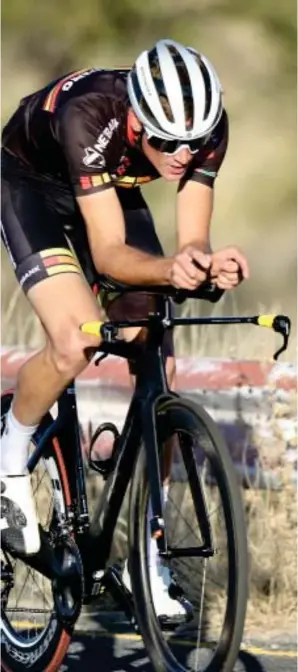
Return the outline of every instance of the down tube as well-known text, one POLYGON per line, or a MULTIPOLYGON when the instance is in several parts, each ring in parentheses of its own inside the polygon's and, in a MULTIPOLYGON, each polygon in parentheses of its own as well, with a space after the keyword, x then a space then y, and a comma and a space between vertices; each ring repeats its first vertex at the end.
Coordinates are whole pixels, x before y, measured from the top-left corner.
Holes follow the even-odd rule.
POLYGON ((95 561, 100 557, 105 562, 109 556, 115 528, 121 507, 132 475, 141 440, 141 431, 139 407, 139 401, 134 397, 131 402, 122 432, 120 436, 117 451, 118 455, 115 468, 107 480, 99 501, 93 516, 90 527, 90 533, 93 551, 95 538, 98 538, 98 547, 99 553, 94 552, 95 561))

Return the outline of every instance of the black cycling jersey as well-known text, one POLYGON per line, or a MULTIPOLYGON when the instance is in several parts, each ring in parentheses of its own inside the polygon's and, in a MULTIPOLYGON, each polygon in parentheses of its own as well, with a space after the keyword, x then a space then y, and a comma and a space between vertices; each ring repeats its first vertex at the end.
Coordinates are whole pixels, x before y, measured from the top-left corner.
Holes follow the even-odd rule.
MULTIPOLYGON (((73 199, 74 194, 80 196, 112 187, 135 187, 157 179, 160 175, 138 146, 137 139, 129 127, 128 120, 129 101, 126 86, 127 70, 108 70, 86 69, 71 73, 49 84, 44 88, 24 98, 3 131, 3 148, 16 157, 34 173, 48 179, 51 183, 65 189, 73 199)), ((194 156, 185 178, 198 181, 211 187, 224 157, 228 140, 228 119, 225 110, 207 145, 194 156)))

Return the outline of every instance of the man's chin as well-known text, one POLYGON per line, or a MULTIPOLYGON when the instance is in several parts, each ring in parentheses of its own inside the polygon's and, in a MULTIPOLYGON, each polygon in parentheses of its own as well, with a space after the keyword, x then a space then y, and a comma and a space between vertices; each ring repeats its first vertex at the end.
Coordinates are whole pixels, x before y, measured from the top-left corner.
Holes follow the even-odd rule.
POLYGON ((173 182, 178 182, 182 179, 185 174, 185 171, 182 172, 178 174, 170 171, 167 171, 163 173, 162 176, 166 181, 173 182))

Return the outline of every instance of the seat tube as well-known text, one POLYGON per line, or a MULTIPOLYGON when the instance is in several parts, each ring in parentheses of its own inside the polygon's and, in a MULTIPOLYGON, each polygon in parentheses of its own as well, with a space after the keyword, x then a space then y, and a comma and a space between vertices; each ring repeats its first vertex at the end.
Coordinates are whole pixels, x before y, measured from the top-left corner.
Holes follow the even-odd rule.
POLYGON ((87 499, 83 463, 77 406, 75 382, 71 381, 60 397, 58 401, 59 431, 59 437, 61 440, 61 444, 69 478, 72 492, 78 502, 80 515, 84 517, 88 517, 87 499))

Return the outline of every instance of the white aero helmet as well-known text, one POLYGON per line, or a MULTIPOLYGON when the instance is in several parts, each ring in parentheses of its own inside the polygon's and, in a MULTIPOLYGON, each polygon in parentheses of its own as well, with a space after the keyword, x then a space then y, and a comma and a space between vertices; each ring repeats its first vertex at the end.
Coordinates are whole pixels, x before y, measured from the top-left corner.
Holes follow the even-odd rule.
POLYGON ((151 50, 142 52, 137 59, 128 76, 128 93, 131 105, 136 115, 143 125, 149 136, 156 136, 165 140, 169 139, 190 140, 208 135, 218 123, 222 112, 222 89, 217 75, 210 61, 204 56, 193 49, 181 45, 173 40, 159 40, 151 50))

